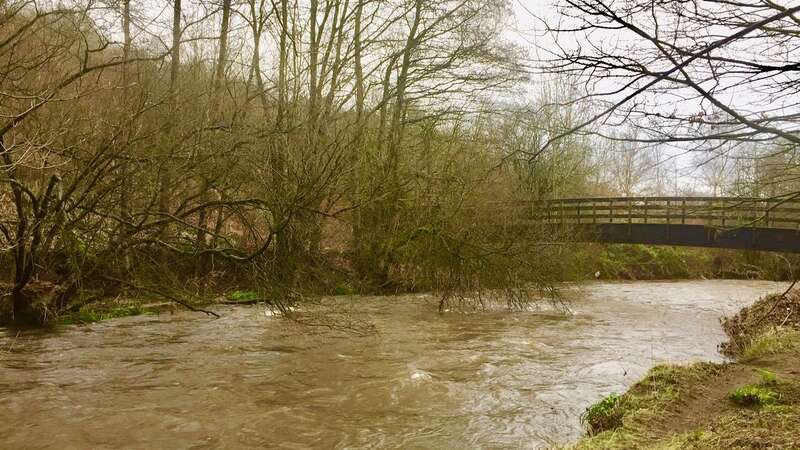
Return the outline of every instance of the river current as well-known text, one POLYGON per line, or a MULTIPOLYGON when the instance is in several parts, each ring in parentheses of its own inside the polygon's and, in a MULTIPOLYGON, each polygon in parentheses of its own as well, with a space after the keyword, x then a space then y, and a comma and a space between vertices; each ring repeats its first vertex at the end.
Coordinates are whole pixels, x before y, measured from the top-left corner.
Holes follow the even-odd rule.
POLYGON ((436 313, 436 298, 423 295, 383 297, 338 297, 328 300, 374 326, 375 332, 364 337, 316 326, 303 326, 272 316, 261 306, 217 308, 220 319, 189 312, 134 317, 47 331, 17 331, 0 328, 0 449, 94 449, 399 448, 454 449, 477 448, 544 448, 573 441, 582 435, 578 416, 587 406, 610 393, 624 391, 654 365, 665 362, 720 361, 717 345, 726 339, 717 319, 785 286, 773 282, 716 280, 665 282, 594 282, 564 288, 564 296, 570 301, 571 314, 548 311, 528 312, 436 313))

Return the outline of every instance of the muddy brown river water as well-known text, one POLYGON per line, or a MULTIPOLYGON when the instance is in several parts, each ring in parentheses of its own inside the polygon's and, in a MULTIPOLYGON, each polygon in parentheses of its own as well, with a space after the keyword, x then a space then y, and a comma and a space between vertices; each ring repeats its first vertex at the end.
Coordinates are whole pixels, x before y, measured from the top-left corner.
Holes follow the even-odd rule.
POLYGON ((436 314, 436 300, 428 296, 338 297, 329 301, 346 305, 375 326, 376 334, 360 337, 322 328, 301 326, 267 315, 262 307, 219 308, 220 320, 189 312, 127 318, 90 325, 63 327, 55 331, 19 332, 0 328, 0 449, 80 449, 413 448, 448 449, 483 448, 543 448, 572 441, 581 436, 579 416, 586 406, 611 392, 622 392, 656 363, 722 359, 715 347, 725 339, 717 319, 785 286, 769 281, 591 282, 565 291, 573 313, 564 315, 551 312, 488 312, 476 314, 436 314))

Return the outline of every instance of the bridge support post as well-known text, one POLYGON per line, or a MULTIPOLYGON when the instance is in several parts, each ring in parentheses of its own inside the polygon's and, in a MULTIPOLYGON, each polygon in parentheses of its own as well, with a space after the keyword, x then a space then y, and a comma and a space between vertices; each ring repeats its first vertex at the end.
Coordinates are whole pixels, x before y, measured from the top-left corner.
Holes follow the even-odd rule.
POLYGON ((546 212, 546 219, 548 224, 551 224, 551 201, 549 200, 547 200, 545 204, 546 212))
POLYGON ((685 224, 686 210, 686 200, 684 199, 682 199, 682 209, 681 220, 681 224, 685 224))
POLYGON ((754 200, 752 210, 753 214, 751 222, 751 246, 755 246, 756 240, 756 231, 757 223, 760 219, 756 208, 757 204, 754 200))
POLYGON ((609 200, 609 223, 613 223, 614 214, 613 205, 613 200, 609 200))
POLYGON ((667 240, 671 239, 670 238, 670 224, 671 204, 670 200, 666 200, 666 232, 667 240))
POLYGON ((629 238, 631 236, 632 212, 632 201, 629 197, 627 201, 628 205, 628 234, 629 238))

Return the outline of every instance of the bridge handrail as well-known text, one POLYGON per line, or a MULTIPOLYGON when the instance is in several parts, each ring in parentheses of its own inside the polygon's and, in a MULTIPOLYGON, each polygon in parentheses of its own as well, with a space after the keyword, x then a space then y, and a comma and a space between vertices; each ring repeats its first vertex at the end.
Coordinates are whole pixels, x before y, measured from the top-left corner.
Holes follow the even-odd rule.
POLYGON ((727 196, 723 197, 703 196, 658 196, 626 197, 576 197, 568 198, 548 199, 533 203, 576 203, 607 202, 611 201, 616 202, 641 201, 647 200, 656 202, 675 201, 690 201, 694 202, 699 201, 729 201, 752 202, 785 203, 800 203, 800 196, 783 198, 779 197, 745 197, 727 196))
POLYGON ((596 197, 553 199, 536 202, 521 202, 530 207, 529 213, 539 222, 554 223, 632 223, 701 224, 709 226, 734 228, 743 226, 752 227, 787 228, 800 230, 800 199, 796 196, 762 198, 754 197, 707 197, 676 196, 670 197, 661 196, 657 197, 596 197))

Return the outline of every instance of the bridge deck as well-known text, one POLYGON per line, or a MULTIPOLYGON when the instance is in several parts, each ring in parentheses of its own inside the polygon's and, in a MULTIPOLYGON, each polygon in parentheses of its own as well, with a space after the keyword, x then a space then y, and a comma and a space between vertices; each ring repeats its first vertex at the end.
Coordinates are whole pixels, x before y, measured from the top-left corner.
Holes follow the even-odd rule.
POLYGON ((530 205, 528 215, 538 222, 574 229, 579 239, 603 242, 634 243, 744 249, 800 253, 800 196, 778 198, 700 197, 628 197, 559 199, 530 205))

